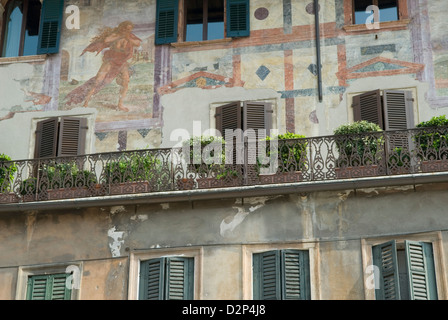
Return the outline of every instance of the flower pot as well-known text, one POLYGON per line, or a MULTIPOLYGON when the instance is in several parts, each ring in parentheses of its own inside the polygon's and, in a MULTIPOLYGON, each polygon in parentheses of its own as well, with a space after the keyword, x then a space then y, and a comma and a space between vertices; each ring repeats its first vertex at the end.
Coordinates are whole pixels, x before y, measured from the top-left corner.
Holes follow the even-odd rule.
POLYGON ((356 166, 340 167, 336 167, 335 169, 336 177, 339 179, 356 178, 377 176, 378 174, 378 165, 365 165, 363 166, 356 166))
POLYGON ((18 196, 13 192, 9 192, 11 193, 3 194, 5 193, 0 193, 0 203, 13 203, 18 202, 18 196))
POLYGON ((177 183, 177 189, 180 190, 189 190, 193 189, 195 184, 194 179, 188 178, 180 178, 179 180, 178 178, 176 185, 177 183))
POLYGON ((151 191, 151 188, 149 182, 145 181, 132 181, 134 182, 115 183, 111 183, 110 186, 110 195, 131 194, 142 193, 146 193, 151 191))
POLYGON ((433 172, 448 171, 448 160, 444 159, 445 160, 426 160, 422 161, 421 165, 421 169, 423 173, 429 172, 433 172))
POLYGON ((270 174, 261 174, 259 175, 260 183, 263 184, 285 183, 291 183, 303 181, 303 176, 301 171, 293 171, 289 172, 282 172, 270 174))
POLYGON ((222 179, 213 177, 211 178, 197 178, 198 188, 201 189, 217 188, 224 187, 231 187, 240 185, 240 180, 237 178, 222 179))
POLYGON ((68 199, 75 198, 81 198, 86 197, 89 195, 89 191, 87 187, 71 187, 73 188, 68 188, 48 189, 47 192, 47 199, 50 200, 68 199))

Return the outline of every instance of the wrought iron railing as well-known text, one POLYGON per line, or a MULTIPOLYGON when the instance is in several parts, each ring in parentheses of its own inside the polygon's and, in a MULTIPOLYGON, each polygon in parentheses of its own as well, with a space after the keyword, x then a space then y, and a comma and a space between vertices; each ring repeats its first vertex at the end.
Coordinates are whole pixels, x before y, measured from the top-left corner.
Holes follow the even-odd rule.
POLYGON ((315 137, 298 139, 261 141, 254 143, 250 140, 233 147, 227 144, 199 151, 202 162, 190 163, 192 150, 180 148, 154 149, 95 154, 73 157, 63 157, 47 159, 37 159, 0 162, 0 204, 128 194, 183 190, 311 181, 319 181, 444 171, 448 171, 448 128, 422 128, 410 130, 380 132, 364 134, 315 137), (211 151, 215 162, 202 155, 211 151), (222 152, 218 147, 223 147, 225 157, 215 157, 222 152))

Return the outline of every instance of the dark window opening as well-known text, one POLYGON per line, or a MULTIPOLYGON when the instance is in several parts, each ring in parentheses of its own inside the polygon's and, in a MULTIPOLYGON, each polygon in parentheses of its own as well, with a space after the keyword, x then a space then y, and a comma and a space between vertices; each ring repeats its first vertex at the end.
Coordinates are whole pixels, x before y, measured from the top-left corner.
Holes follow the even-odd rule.
POLYGON ((3 25, 2 50, 2 57, 11 57, 33 55, 37 54, 39 33, 39 27, 41 12, 41 2, 38 0, 16 0, 8 2, 5 13, 5 20, 3 25))
POLYGON ((224 0, 186 0, 185 3, 186 19, 185 41, 199 41, 220 39, 224 38, 224 0))
POLYGON ((398 0, 354 0, 353 10, 354 14, 354 24, 362 24, 374 22, 380 22, 395 21, 399 20, 398 5, 398 0), (373 11, 366 11, 368 7, 373 5, 377 6, 379 10, 379 21, 372 20, 368 19, 373 15, 373 11))

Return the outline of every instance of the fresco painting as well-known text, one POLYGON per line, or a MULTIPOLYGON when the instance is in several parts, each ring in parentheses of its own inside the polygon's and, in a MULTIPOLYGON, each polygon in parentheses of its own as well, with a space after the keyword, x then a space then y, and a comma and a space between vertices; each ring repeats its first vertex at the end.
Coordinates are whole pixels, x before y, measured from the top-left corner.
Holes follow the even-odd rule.
MULTIPOLYGON (((99 7, 85 9, 90 11, 95 10, 103 15, 102 23, 95 18, 95 14, 91 14, 88 23, 88 34, 92 36, 86 37, 86 32, 72 32, 70 41, 65 41, 62 46, 63 51, 61 69, 59 110, 67 110, 80 107, 89 107, 98 109, 97 122, 110 122, 151 118, 154 89, 154 65, 153 61, 154 43, 154 22, 147 19, 156 19, 154 14, 150 15, 128 6, 121 11, 127 13, 120 16, 113 13, 120 5, 111 1, 107 1, 99 7), (113 10, 107 6, 114 6, 113 10)), ((155 5, 151 6, 153 1, 146 1, 145 5, 155 10, 155 5)))

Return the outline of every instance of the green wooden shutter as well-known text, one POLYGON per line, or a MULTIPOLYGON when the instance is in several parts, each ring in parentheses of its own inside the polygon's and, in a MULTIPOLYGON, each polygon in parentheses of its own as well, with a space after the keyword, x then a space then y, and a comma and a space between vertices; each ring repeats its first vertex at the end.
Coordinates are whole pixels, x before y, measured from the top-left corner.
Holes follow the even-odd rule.
POLYGON ((61 121, 59 133, 58 156, 74 156, 81 155, 85 153, 85 145, 87 126, 87 119, 83 118, 69 117, 63 117, 61 121))
POLYGON ((249 13, 250 5, 249 0, 227 0, 226 16, 227 22, 227 37, 241 37, 250 35, 250 22, 249 13))
POLYGON ((376 288, 375 293, 377 300, 400 300, 399 274, 398 269, 397 256, 396 243, 395 241, 392 241, 372 247, 373 255, 373 264, 379 268, 380 276, 380 288, 376 288))
POLYGON ((178 12, 178 0, 158 0, 157 3, 156 15, 157 19, 156 23, 155 40, 155 44, 163 44, 172 43, 177 41, 178 12))
POLYGON ((280 274, 281 270, 280 263, 280 251, 276 250, 277 251, 271 251, 255 254, 253 257, 253 263, 254 275, 253 296, 255 300, 281 300, 280 274))
POLYGON ((27 295, 28 300, 71 300, 71 289, 66 287, 66 280, 70 274, 55 274, 53 275, 41 275, 31 276, 28 278, 27 295))
POLYGON ((194 297, 194 258, 181 258, 175 257, 173 258, 161 258, 153 259, 141 262, 140 269, 139 300, 192 300, 194 297))
POLYGON ((58 118, 49 118, 51 119, 44 120, 37 123, 36 133, 35 152, 35 158, 56 157, 57 155, 57 147, 58 125, 58 118))
POLYGON ((165 261, 162 257, 157 259, 153 259, 141 262, 140 269, 139 300, 160 300, 164 299, 164 287, 163 283, 165 276, 165 261))
POLYGON ((282 276, 282 295, 283 299, 288 300, 292 299, 297 300, 305 300, 310 299, 309 259, 309 252, 302 250, 283 250, 281 254, 282 276))
POLYGON ((194 285, 193 281, 194 277, 194 258, 168 258, 166 266, 166 300, 192 300, 194 296, 194 285))
POLYGON ((40 25, 38 43, 38 47, 37 54, 45 54, 58 53, 59 51, 60 36, 61 32, 63 15, 64 0, 44 0, 41 13, 40 25))
POLYGON ((54 275, 51 275, 52 288, 51 293, 51 300, 70 300, 71 298, 71 289, 67 288, 66 283, 67 278, 71 274, 58 274, 54 275))
POLYGON ((385 90, 384 89, 383 96, 384 113, 385 127, 386 130, 401 130, 410 129, 414 127, 414 123, 413 100, 411 91, 385 90))
POLYGON ((375 90, 358 95, 353 97, 353 104, 352 104, 354 112, 354 120, 357 121, 363 120, 378 124, 384 130, 383 112, 381 94, 381 90, 375 90))
POLYGON ((433 300, 437 299, 437 293, 435 279, 435 273, 432 249, 432 245, 428 243, 410 241, 406 241, 405 244, 407 267, 411 300, 433 300))

